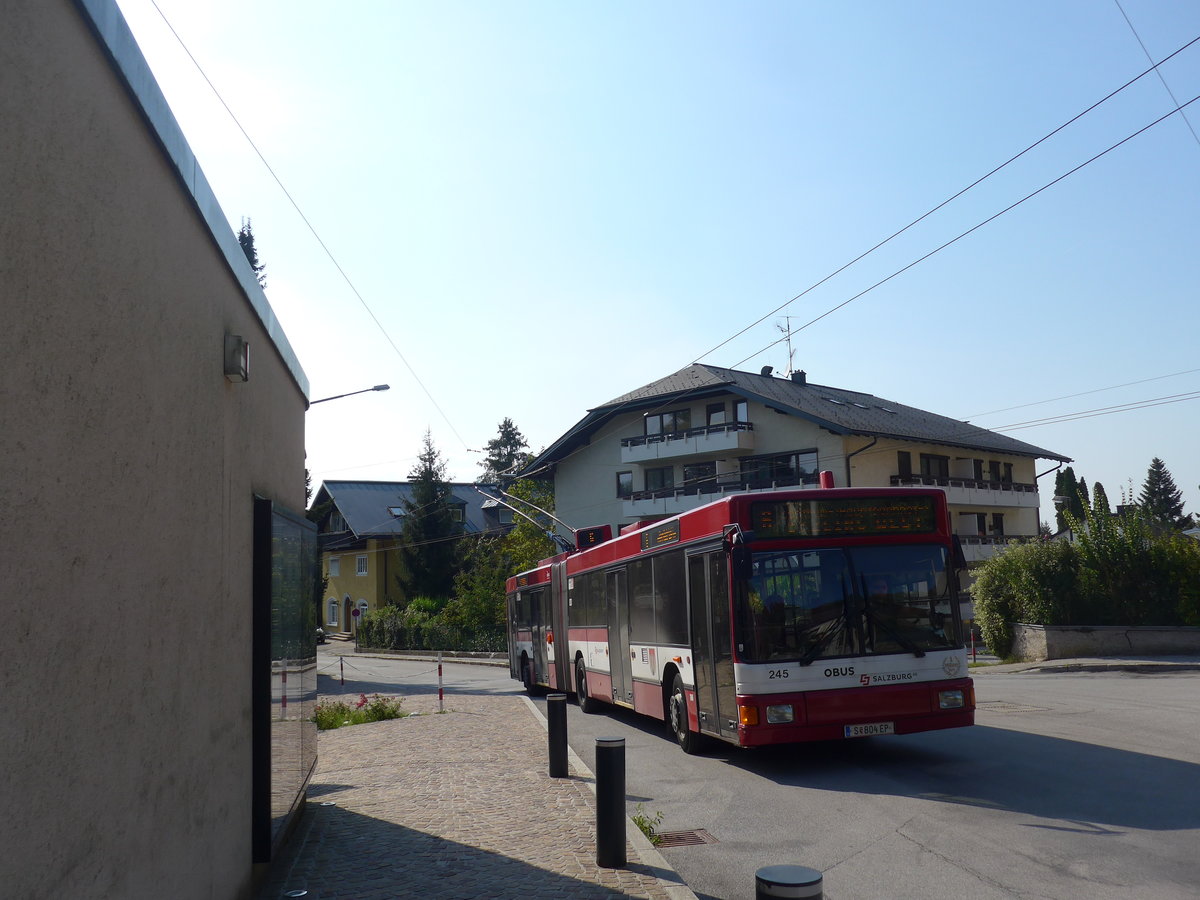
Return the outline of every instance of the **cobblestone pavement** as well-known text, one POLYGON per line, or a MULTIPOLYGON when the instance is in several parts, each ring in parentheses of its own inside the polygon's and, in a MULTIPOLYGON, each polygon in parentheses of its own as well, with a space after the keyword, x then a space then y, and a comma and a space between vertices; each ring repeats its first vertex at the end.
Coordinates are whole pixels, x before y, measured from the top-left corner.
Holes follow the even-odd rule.
POLYGON ((275 900, 301 890, 309 900, 405 898, 641 898, 695 900, 694 895, 631 822, 627 822, 627 869, 606 869, 596 866, 595 800, 592 775, 572 752, 568 779, 549 778, 545 721, 531 703, 518 696, 455 695, 439 715, 436 698, 418 697, 403 704, 414 716, 320 733, 317 769, 310 785, 307 810, 258 895, 258 900, 275 900))

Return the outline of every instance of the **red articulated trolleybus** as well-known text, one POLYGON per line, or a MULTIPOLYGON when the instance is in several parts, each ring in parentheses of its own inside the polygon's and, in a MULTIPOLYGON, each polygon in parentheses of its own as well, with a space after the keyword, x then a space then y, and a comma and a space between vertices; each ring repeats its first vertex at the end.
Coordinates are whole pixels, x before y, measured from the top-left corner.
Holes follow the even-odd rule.
POLYGON ((609 526, 578 531, 575 549, 507 580, 510 672, 531 690, 546 688, 575 693, 584 713, 610 702, 666 721, 685 752, 696 752, 706 735, 745 747, 916 732, 972 725, 976 706, 963 643, 956 573, 962 558, 951 533, 944 492, 918 488, 828 488, 737 494, 612 538, 609 526))

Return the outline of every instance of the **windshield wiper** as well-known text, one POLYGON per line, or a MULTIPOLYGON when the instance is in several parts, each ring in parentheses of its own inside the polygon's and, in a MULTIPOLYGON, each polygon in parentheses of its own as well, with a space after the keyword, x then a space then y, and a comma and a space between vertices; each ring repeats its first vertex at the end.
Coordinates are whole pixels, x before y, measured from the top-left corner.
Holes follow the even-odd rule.
POLYGON ((830 642, 836 636, 845 628, 846 622, 845 615, 840 615, 825 633, 819 636, 799 660, 799 665, 804 666, 810 665, 816 657, 830 642))
POLYGON ((880 628, 899 645, 919 658, 926 655, 925 651, 912 641, 903 637, 882 620, 875 618, 873 604, 864 601, 864 609, 872 627, 880 628))

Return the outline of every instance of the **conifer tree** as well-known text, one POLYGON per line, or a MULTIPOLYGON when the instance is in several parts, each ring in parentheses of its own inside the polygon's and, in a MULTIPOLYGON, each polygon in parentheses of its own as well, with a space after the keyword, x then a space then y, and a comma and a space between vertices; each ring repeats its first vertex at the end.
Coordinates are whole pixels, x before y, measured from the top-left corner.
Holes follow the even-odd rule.
POLYGON ((1183 515, 1183 504, 1181 491, 1176 485, 1171 474, 1161 459, 1155 457, 1150 465, 1137 502, 1151 519, 1175 529, 1186 528, 1191 518, 1183 515))
POLYGON ((239 243, 261 287, 266 288, 265 265, 260 263, 255 245, 255 241, 251 226, 251 220, 243 217, 241 227, 237 234, 239 243))
POLYGON ((489 441, 486 446, 486 456, 481 465, 484 471, 479 479, 480 483, 495 484, 500 482, 503 486, 511 481, 511 473, 519 464, 524 462, 527 455, 523 452, 529 445, 510 418, 505 417, 499 425, 497 437, 489 441))
POLYGON ((445 478, 446 465, 427 430, 417 463, 408 476, 413 487, 410 499, 404 499, 400 551, 401 571, 396 577, 406 603, 418 597, 444 600, 449 597, 457 570, 458 541, 464 531, 462 523, 454 520, 450 502, 451 490, 445 478))

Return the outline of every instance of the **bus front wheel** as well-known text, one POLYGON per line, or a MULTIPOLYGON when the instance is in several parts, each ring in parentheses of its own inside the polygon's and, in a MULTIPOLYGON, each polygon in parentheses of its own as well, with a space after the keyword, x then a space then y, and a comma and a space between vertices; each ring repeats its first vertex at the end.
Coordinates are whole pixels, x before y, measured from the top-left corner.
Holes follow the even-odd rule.
POLYGON ((598 701, 588 695, 585 664, 581 656, 576 662, 576 683, 578 704, 581 711, 586 714, 598 713, 598 701))
POLYGON ((668 722, 680 747, 685 753, 692 754, 699 752, 702 739, 701 735, 690 730, 688 720, 688 714, 682 679, 680 675, 676 672, 669 699, 668 722))

